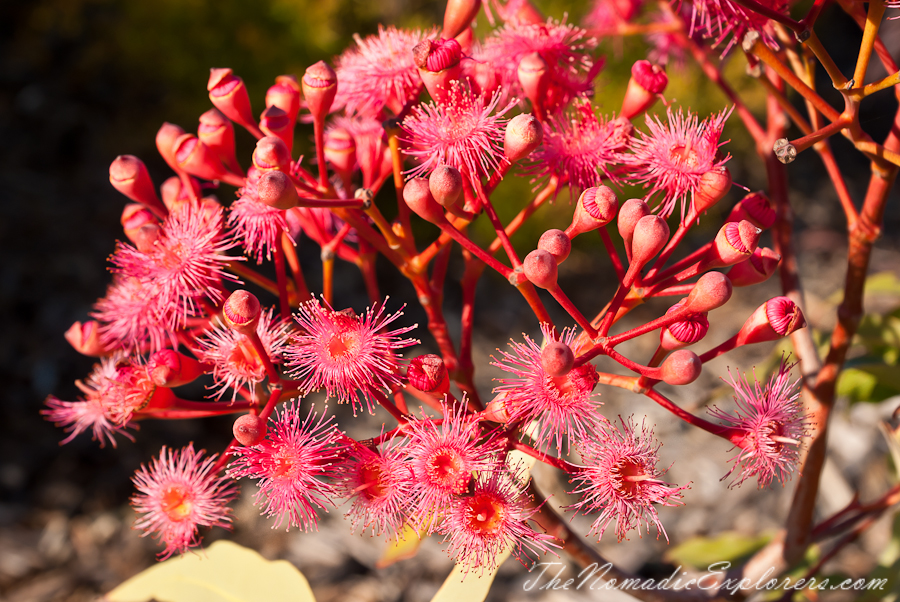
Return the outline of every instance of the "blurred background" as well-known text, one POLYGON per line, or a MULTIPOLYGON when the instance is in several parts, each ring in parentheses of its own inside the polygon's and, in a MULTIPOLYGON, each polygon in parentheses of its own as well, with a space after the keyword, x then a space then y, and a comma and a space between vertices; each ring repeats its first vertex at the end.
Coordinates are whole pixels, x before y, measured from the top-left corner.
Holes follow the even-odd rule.
MULTIPOLYGON (((0 309, 5 320, 0 330, 0 404, 0 598, 10 601, 91 600, 154 562, 155 543, 130 530, 131 474, 164 444, 179 447, 190 441, 214 451, 229 441, 231 419, 143 424, 136 444, 123 440, 117 449, 101 449, 85 435, 60 448, 63 433, 38 416, 46 395, 76 399, 74 381, 89 374, 93 361, 74 352, 62 335, 75 320, 84 320, 110 280, 105 261, 121 234, 119 218, 125 199, 108 184, 108 165, 117 154, 141 156, 158 184, 170 175, 154 146, 155 131, 166 120, 194 130, 198 116, 210 107, 205 87, 210 67, 230 67, 246 81, 256 111, 275 76, 286 73, 301 75, 308 64, 340 54, 356 34, 374 34, 378 23, 422 27, 441 22, 445 3, 439 0, 259 0, 158 0, 152 3, 117 0, 40 0, 0 4, 0 309)), ((350 535, 338 509, 326 517, 318 534, 272 531, 251 505, 248 485, 236 511, 238 521, 233 536, 214 530, 205 541, 228 536, 273 558, 288 558, 307 574, 319 600, 429 600, 452 566, 436 541, 427 541, 418 559, 373 571, 384 543, 350 535)), ((608 417, 620 412, 646 414, 665 443, 662 455, 674 483, 695 482, 683 508, 660 512, 674 543, 725 529, 756 533, 777 528, 792 489, 758 492, 751 485, 729 492, 718 480, 727 470, 728 446, 675 424, 656 409, 604 390, 608 417)), ((808 319, 824 334, 831 329, 846 256, 843 218, 817 157, 806 152, 790 168, 802 273, 808 288, 808 319)), ((826 472, 829 493, 820 512, 839 509, 856 487, 873 496, 891 479, 884 446, 877 437, 877 421, 890 406, 891 389, 875 394, 863 384, 855 400, 881 403, 843 405, 835 427, 844 443, 826 472)), ((479 314, 477 341, 480 384, 485 395, 491 388, 490 352, 524 330, 534 335, 536 327, 526 308, 496 279, 484 278, 479 298, 495 300, 479 314)), ((579 240, 560 282, 580 306, 594 308, 609 295, 606 261, 598 248, 579 240)), ((617 111, 632 62, 646 53, 640 39, 601 41, 608 67, 600 74, 595 104, 604 114, 617 111)), ((749 350, 712 365, 696 385, 672 394, 692 410, 714 398, 728 402, 718 380, 729 364, 749 370, 753 363, 770 361, 771 348, 749 350)), ((645 575, 669 575, 672 565, 659 560, 667 548, 665 541, 647 538, 619 544, 604 538, 601 549, 624 567, 645 575)), ((672 73, 666 95, 704 116, 725 106, 725 100, 689 65, 672 73)), ((752 190, 764 186, 764 170, 734 117, 726 132, 734 180, 752 190)), ((717 316, 711 336, 728 337, 760 302, 778 293, 774 281, 735 300, 717 316)), ((899 272, 898 235, 900 213, 894 193, 871 272, 899 272)), ((836 59, 849 72, 860 33, 831 8, 816 27, 822 41, 840 39, 848 54, 836 59)), ((491 599, 566 599, 523 590, 524 569, 513 561, 505 566, 491 599)), ((865 104, 863 126, 878 141, 886 135, 896 103, 888 92, 865 104)), ((840 137, 832 140, 857 199, 868 179, 868 163, 840 137)), ((559 200, 514 240, 529 250, 544 229, 567 224, 566 193, 559 200)), ((870 570, 887 536, 872 535, 840 559, 849 573, 870 570)), ((364 292, 356 269, 343 269, 337 292, 344 305, 365 306, 364 292)), ((533 186, 526 178, 515 178, 497 202, 506 217, 516 213, 533 186)), ((589 8, 587 0, 568 3, 536 1, 546 15, 578 22, 589 8)), ((694 246, 706 241, 742 192, 737 188, 692 237, 694 246)), ((869 306, 889 316, 900 298, 891 286, 869 306)), ((401 298, 411 291, 384 265, 384 289, 401 298)), ((757 109, 763 97, 745 77, 736 85, 757 109)), ((319 249, 301 242, 304 265, 315 273, 319 249)), ((246 162, 254 143, 248 133, 238 132, 238 156, 246 162)), ((745 60, 732 56, 728 68, 734 82, 743 74, 745 60)), ((563 490, 550 470, 536 475, 550 489, 563 490)), ((354 427, 370 436, 379 421, 369 418, 354 427)), ((459 313, 452 286, 447 299, 449 317, 459 313)), ((888 23, 883 32, 894 49, 896 27, 888 23)), ((412 305, 406 315, 423 325, 423 318, 412 305)), ((298 132, 299 143, 309 145, 310 132, 298 132)), ((638 345, 629 350, 636 356, 650 352, 638 345)), ((477 35, 484 36, 487 25, 482 16, 477 35)), ((419 329, 426 349, 429 344, 427 330, 419 329)))

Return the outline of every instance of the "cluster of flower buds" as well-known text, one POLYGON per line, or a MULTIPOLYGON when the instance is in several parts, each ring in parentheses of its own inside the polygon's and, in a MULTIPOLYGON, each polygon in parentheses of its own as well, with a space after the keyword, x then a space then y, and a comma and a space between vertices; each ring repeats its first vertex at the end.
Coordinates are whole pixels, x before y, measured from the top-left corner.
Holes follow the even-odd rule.
POLYGON ((784 337, 805 325, 799 307, 785 296, 766 301, 733 337, 702 352, 713 311, 728 303, 734 287, 760 283, 771 276, 782 258, 760 242, 775 218, 774 204, 761 192, 739 200, 712 241, 674 262, 669 259, 701 216, 729 193, 732 184, 720 138, 730 110, 705 118, 672 106, 635 124, 664 92, 669 79, 660 64, 636 61, 619 116, 599 117, 590 101, 601 64, 591 32, 541 15, 526 0, 498 6, 505 23, 477 41, 470 26, 482 4, 476 0, 450 0, 441 32, 389 29, 361 38, 330 65, 316 62, 301 77, 279 76, 268 92, 258 121, 244 81, 229 69, 212 69, 207 87, 213 108, 201 115, 196 135, 167 122, 155 138, 160 153, 175 174, 157 189, 140 159, 120 156, 110 166, 110 182, 131 201, 122 214, 124 236, 111 258, 113 281, 86 324, 75 323, 65 337, 81 353, 102 357, 75 402, 47 399, 46 417, 74 435, 90 430, 101 445, 143 419, 180 419, 236 413, 233 445, 216 457, 188 448, 164 451, 135 477, 138 528, 161 537, 167 556, 197 544, 199 527, 229 526, 233 479, 256 479, 260 510, 281 525, 315 528, 318 511, 340 498, 350 498, 352 526, 394 539, 408 525, 423 536, 441 533, 457 561, 477 571, 493 567, 500 552, 511 547, 519 557, 541 555, 560 544, 532 520, 540 501, 532 498, 521 470, 507 460, 514 449, 566 472, 578 500, 570 509, 595 516, 591 531, 599 536, 612 524, 619 540, 641 525, 665 533, 655 507, 680 503, 682 487, 663 482, 653 431, 634 416, 614 421, 603 415, 597 385, 622 387, 659 403, 679 418, 737 445, 738 483, 756 475, 761 486, 789 476, 807 420, 789 382, 787 365, 765 389, 731 379, 739 398, 737 415, 716 410, 717 425, 679 409, 657 387, 695 382, 710 359, 737 347, 784 337), (502 276, 533 310, 542 338, 512 342, 493 362, 504 373, 486 404, 472 380, 477 281, 486 268, 502 276), (596 238, 610 256, 616 293, 595 315, 582 313, 560 285, 575 236, 596 238), (405 359, 401 351, 419 343, 380 290, 374 264, 379 254, 409 280, 426 314, 436 353, 405 359), (569 227, 548 230, 523 258, 509 237, 566 185, 578 196, 574 207, 558 202, 555 211, 573 211, 569 227), (359 442, 342 433, 331 412, 308 407, 314 391, 396 423, 359 442), (491 196, 513 167, 539 181, 540 191, 509 223, 501 222, 491 196), (465 252, 460 342, 453 341, 441 303, 454 242, 465 252), (335 309, 334 260, 357 265, 372 302, 368 310, 335 309), (660 317, 615 333, 614 326, 638 303, 672 297, 660 317), (308 282, 296 250, 302 236, 321 247, 322 284, 308 282), (313 123, 316 162, 312 168, 296 158, 294 127, 305 120, 313 123), (621 355, 619 344, 644 335, 659 338, 657 351, 643 362, 621 355), (571 318, 574 328, 554 325, 536 288, 546 290, 571 318), (235 123, 257 140, 252 155, 242 162, 235 154, 235 123), (182 399, 177 388, 203 377, 211 390, 206 400, 182 399), (484 220, 497 234, 485 245, 466 233, 474 220, 484 220), (613 188, 622 182, 644 186, 645 196, 621 201, 613 188), (423 241, 412 222, 420 218, 437 226, 440 234, 423 241), (604 372, 592 359, 609 359, 631 375, 604 372), (224 184, 236 189, 231 203, 208 194, 224 184), (273 262, 275 281, 247 264, 273 262), (380 210, 396 200, 392 222, 380 210), (583 466, 561 458, 576 450, 583 466))

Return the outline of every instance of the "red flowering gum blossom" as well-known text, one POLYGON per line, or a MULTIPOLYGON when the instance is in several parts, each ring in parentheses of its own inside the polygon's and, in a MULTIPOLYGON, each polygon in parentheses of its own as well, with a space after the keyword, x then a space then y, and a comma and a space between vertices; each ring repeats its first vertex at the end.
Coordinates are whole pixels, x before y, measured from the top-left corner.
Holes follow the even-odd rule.
POLYGON ((266 93, 265 101, 267 107, 277 107, 286 113, 292 124, 295 124, 300 107, 301 87, 295 76, 291 75, 282 75, 275 78, 275 85, 271 86, 266 93))
POLYGON ((515 116, 507 123, 504 142, 504 154, 508 161, 512 163, 524 158, 540 146, 543 140, 543 128, 534 115, 524 113, 515 116))
POLYGON ((481 0, 448 0, 447 6, 445 12, 441 36, 444 38, 454 38, 468 28, 476 17, 481 7, 481 0))
POLYGON ((732 282, 733 286, 739 287, 748 286, 763 282, 773 275, 781 260, 781 256, 771 249, 764 247, 758 247, 748 259, 733 266, 728 272, 728 276, 732 282))
POLYGON ((199 117, 198 138, 217 155, 228 170, 239 175, 243 175, 243 170, 237 160, 236 156, 234 130, 232 122, 219 110, 212 108, 199 117))
POLYGON ((248 93, 242 78, 235 76, 231 68, 211 68, 207 87, 210 100, 215 107, 231 120, 239 124, 258 137, 262 136, 254 118, 248 93))
MULTIPOLYGON (((709 322, 706 313, 695 313, 688 316, 661 329, 660 338, 660 346, 667 351, 672 351, 696 343, 706 336, 709 329, 709 322)), ((686 300, 682 300, 668 309, 667 314, 671 313, 680 309, 686 300)))
MULTIPOLYGON (((718 167, 714 167, 701 176, 699 185, 693 195, 693 201, 689 218, 700 215, 712 207, 722 199, 732 187, 732 178, 729 169, 723 165, 718 167)), ((692 221, 692 219, 686 219, 686 221, 692 221)))
POLYGON ((719 272, 708 272, 699 278, 685 302, 685 308, 694 313, 704 313, 722 306, 730 299, 733 291, 732 285, 728 277, 719 272))
POLYGON ((729 222, 722 226, 715 239, 711 248, 702 262, 704 268, 724 267, 733 265, 750 258, 757 248, 760 236, 762 231, 745 219, 739 222, 729 222))
POLYGON ((77 321, 65 332, 65 338, 72 346, 75 350, 84 355, 92 357, 98 357, 110 354, 110 351, 103 344, 100 339, 99 332, 99 324, 95 321, 91 320, 84 323, 77 321))
POLYGON ((446 101, 451 82, 460 80, 461 72, 460 62, 463 54, 460 43, 456 40, 452 39, 423 40, 414 46, 412 50, 414 64, 418 67, 420 76, 431 97, 439 103, 446 101))
POLYGON ((443 207, 435 200, 430 191, 429 180, 425 178, 412 178, 406 182, 403 191, 403 197, 404 201, 412 211, 428 222, 439 225, 444 223, 446 220, 443 207))
POLYGON ((776 211, 773 203, 763 192, 755 192, 747 195, 734 206, 726 221, 730 222, 747 220, 758 227, 764 230, 770 228, 774 223, 776 219, 776 211))
POLYGON ((429 189, 435 201, 445 208, 450 208, 456 206, 463 193, 463 181, 461 173, 457 168, 447 165, 441 165, 432 171, 428 179, 429 189))
POLYGON ((242 446, 249 447, 259 444, 265 438, 267 431, 267 426, 266 421, 262 420, 259 416, 251 414, 246 414, 237 418, 233 425, 233 436, 242 446))
POLYGON ((302 91, 308 107, 315 120, 323 120, 329 111, 334 100, 337 90, 337 78, 333 69, 325 61, 320 61, 307 68, 301 80, 302 91))
POLYGON ((634 231, 638 221, 644 217, 651 215, 651 211, 647 203, 640 199, 628 199, 622 206, 618 213, 617 222, 617 228, 624 241, 626 250, 630 259, 632 252, 632 243, 634 231))
POLYGON ((290 151, 283 140, 275 136, 265 136, 257 141, 256 147, 252 155, 252 161, 254 166, 261 172, 273 170, 287 171, 290 167, 291 159, 290 151))
POLYGON ((255 333, 261 312, 261 306, 256 296, 245 290, 237 290, 230 295, 223 305, 222 314, 227 325, 237 332, 247 335, 255 333))
POLYGON ((663 68, 646 60, 637 60, 631 70, 631 75, 622 105, 621 116, 630 119, 643 113, 653 105, 658 97, 665 89, 668 83, 668 78, 663 68))
POLYGON ((148 362, 148 373, 152 382, 158 386, 175 387, 190 383, 206 372, 206 366, 195 359, 171 349, 164 349, 153 353, 148 362))
POLYGON ((325 132, 324 141, 324 154, 326 160, 344 182, 349 182, 357 162, 356 149, 356 142, 352 135, 346 128, 336 127, 325 132))
POLYGON ((517 70, 518 80, 526 96, 538 112, 543 111, 545 106, 548 87, 550 83, 551 75, 546 62, 536 51, 526 55, 520 60, 517 70))
POLYGON ((673 352, 665 359, 659 369, 661 378, 666 383, 672 385, 684 385, 695 381, 699 376, 702 370, 702 363, 700 359, 693 351, 682 349, 673 352))
POLYGON ((443 395, 449 392, 449 375, 442 358, 434 354, 425 354, 412 359, 407 367, 407 378, 411 386, 421 391, 443 395))
POLYGON ((297 206, 300 199, 293 182, 287 174, 281 171, 270 171, 263 174, 259 179, 257 183, 257 195, 260 201, 272 208, 284 211, 297 206))
POLYGON ((573 216, 572 222, 565 231, 567 236, 571 239, 581 234, 592 231, 606 225, 614 219, 618 210, 618 200, 612 189, 606 186, 588 188, 582 192, 578 200, 573 216))
POLYGON ((271 106, 266 108, 260 117, 260 129, 268 136, 274 136, 280 138, 284 143, 290 153, 293 143, 294 125, 285 111, 275 106, 271 106))
POLYGON ((544 232, 541 236, 538 242, 537 248, 551 254, 559 265, 569 256, 571 249, 571 241, 568 235, 563 231, 556 229, 551 229, 544 232))
MULTIPOLYGON (((227 170, 217 155, 193 134, 184 134, 177 139, 173 148, 178 165, 184 172, 202 179, 211 180, 230 180, 227 170)), ((243 184, 242 178, 239 184, 243 184)))
POLYGON ((541 365, 545 372, 552 377, 560 377, 569 373, 574 366, 575 356, 573 350, 565 343, 558 341, 553 341, 546 344, 541 351, 541 365))
POLYGON ((177 125, 166 122, 160 127, 157 133, 155 141, 158 151, 163 158, 172 170, 178 173, 184 172, 179 166, 175 157, 175 143, 178 138, 185 134, 184 129, 177 125))
POLYGON ((167 210, 156 194, 154 186, 144 163, 137 157, 130 155, 119 155, 111 164, 109 170, 109 179, 114 188, 132 200, 146 207, 160 218, 165 218, 167 210))
POLYGON ((551 289, 557 287, 558 271, 556 258, 549 252, 541 249, 537 249, 529 253, 525 258, 523 262, 523 268, 525 276, 536 286, 545 289, 551 289))
POLYGON ((664 248, 668 240, 670 232, 666 221, 658 215, 648 215, 639 219, 635 226, 631 244, 632 251, 629 272, 633 272, 646 264, 664 248))
POLYGON ((800 309, 790 298, 780 296, 769 300, 759 307, 746 321, 737 335, 735 346, 771 341, 790 335, 795 331, 806 326, 806 322, 800 309))

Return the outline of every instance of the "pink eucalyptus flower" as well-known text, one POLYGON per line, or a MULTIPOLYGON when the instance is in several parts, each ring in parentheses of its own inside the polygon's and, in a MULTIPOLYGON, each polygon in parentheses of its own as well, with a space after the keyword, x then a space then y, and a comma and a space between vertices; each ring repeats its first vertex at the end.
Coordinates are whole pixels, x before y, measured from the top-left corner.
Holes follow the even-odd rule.
POLYGON ((740 433, 739 440, 732 439, 741 450, 732 460, 735 464, 723 479, 738 471, 731 486, 738 486, 752 476, 756 476, 759 488, 768 487, 774 479, 783 484, 789 477, 798 462, 803 439, 808 433, 810 425, 810 415, 806 413, 797 388, 798 381, 790 382, 790 370, 796 364, 789 364, 783 357, 778 370, 765 386, 755 379, 752 387, 744 374, 736 378, 730 374, 728 382, 735 390, 736 411, 732 413, 715 408, 709 410, 710 414, 740 433))
POLYGON ((665 530, 660 521, 654 504, 672 506, 680 504, 681 491, 689 486, 672 486, 659 479, 663 472, 657 468, 659 444, 654 442, 652 429, 642 425, 639 431, 631 418, 625 420, 620 417, 621 430, 612 423, 592 437, 579 440, 579 449, 585 468, 571 477, 580 485, 570 493, 582 496, 582 500, 570 507, 582 512, 601 512, 591 527, 591 533, 597 533, 599 539, 614 520, 617 539, 621 541, 631 529, 637 528, 640 537, 643 524, 649 533, 651 524, 668 540, 665 530))
POLYGON ((284 211, 270 207, 258 199, 255 192, 250 188, 255 188, 256 183, 254 181, 251 185, 242 189, 242 196, 235 201, 229 208, 228 226, 232 235, 241 242, 247 255, 254 258, 258 264, 262 264, 264 258, 271 261, 273 252, 280 243, 280 237, 283 232, 290 238, 289 228, 284 211))
POLYGON ((323 509, 335 492, 334 487, 320 480, 332 474, 334 465, 339 459, 339 451, 335 446, 340 434, 331 422, 333 416, 326 418, 324 413, 318 418, 311 408, 305 421, 300 416, 298 404, 292 401, 285 404, 269 426, 264 441, 254 446, 233 448, 232 454, 236 458, 229 466, 229 475, 233 477, 257 479, 258 492, 255 497, 255 504, 265 506, 261 513, 276 518, 273 528, 279 527, 286 520, 289 528, 294 526, 306 531, 317 528, 317 508, 323 509))
POLYGON ((183 553, 190 547, 199 545, 198 528, 217 526, 230 528, 231 511, 227 504, 237 493, 237 488, 231 480, 212 472, 216 456, 204 458, 204 451, 195 451, 192 444, 180 451, 172 451, 163 446, 159 458, 153 460, 149 468, 143 465, 133 478, 138 493, 132 497, 131 503, 135 511, 143 515, 136 520, 134 528, 144 531, 143 536, 153 533, 166 546, 159 556, 164 559, 176 553, 183 553))
MULTIPOLYGON (((768 18, 740 5, 732 0, 696 0, 692 5, 691 28, 705 37, 714 39, 713 45, 717 46, 727 41, 722 54, 727 53, 736 43, 740 43, 747 32, 752 30, 760 34, 764 42, 774 49, 779 49, 774 30, 768 18)), ((787 15, 789 3, 785 0, 757 0, 763 5, 776 12, 787 15)))
POLYGON ((107 348, 129 350, 139 349, 144 346, 154 351, 161 349, 168 343, 176 340, 174 332, 168 326, 162 317, 165 313, 158 290, 152 282, 136 277, 116 275, 108 288, 105 296, 97 301, 91 314, 99 323, 99 334, 102 344, 107 348))

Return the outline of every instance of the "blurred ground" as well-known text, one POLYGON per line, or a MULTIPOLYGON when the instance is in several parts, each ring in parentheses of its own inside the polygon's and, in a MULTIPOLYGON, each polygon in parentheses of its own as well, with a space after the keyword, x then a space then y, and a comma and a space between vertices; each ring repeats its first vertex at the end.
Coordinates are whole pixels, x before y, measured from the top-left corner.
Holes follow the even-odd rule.
MULTIPOLYGON (((101 449, 84 436, 61 448, 62 433, 37 415, 49 393, 74 400, 74 380, 88 374, 92 360, 78 356, 61 337, 72 321, 83 320, 110 278, 102 266, 119 232, 118 219, 123 200, 107 183, 107 167, 117 153, 142 155, 158 182, 168 174, 152 149, 153 132, 163 118, 189 125, 205 107, 205 67, 281 59, 253 52, 253 35, 244 31, 235 51, 220 47, 193 59, 204 63, 198 75, 188 66, 169 65, 173 86, 144 69, 155 60, 151 47, 135 70, 125 69, 116 52, 142 53, 124 48, 119 24, 137 18, 116 1, 0 4, 0 242, 0 310, 6 321, 0 332, 3 419, 0 425, 0 596, 9 602, 88 601, 153 563, 156 545, 131 530, 130 474, 164 445, 182 446, 190 440, 210 450, 221 449, 230 437, 230 419, 142 425, 136 444, 124 440, 117 449, 101 449), (192 81, 191 103, 172 93, 192 81)), ((350 535, 339 508, 323 518, 319 533, 274 532, 251 505, 252 486, 244 486, 232 539, 255 548, 270 558, 287 558, 307 575, 319 600, 429 600, 452 566, 436 541, 428 540, 417 558, 382 570, 372 569, 384 543, 350 535)), ((751 483, 731 491, 719 479, 728 470, 728 445, 686 428, 638 397, 603 390, 606 416, 635 413, 657 427, 663 466, 672 465, 668 478, 677 484, 692 482, 683 506, 659 511, 673 544, 699 534, 731 529, 749 533, 779 528, 792 488, 756 491, 751 483)), ((845 257, 839 212, 814 160, 804 155, 791 169, 802 277, 808 288, 808 317, 816 328, 830 329, 833 312, 828 297, 840 288, 845 257)), ((819 513, 835 512, 858 489, 865 501, 883 491, 890 478, 876 421, 897 403, 863 404, 837 411, 830 461, 825 470, 819 513)), ((507 296, 501 282, 485 279, 478 297, 494 301, 480 313, 476 344, 481 392, 486 396, 491 388, 490 352, 526 329, 533 337, 536 330, 518 299, 507 296)), ((698 383, 673 394, 675 400, 694 412, 711 399, 723 406, 730 401, 718 381, 728 365, 747 370, 765 360, 772 348, 762 345, 711 363, 698 383)), ((596 308, 610 295, 597 249, 577 246, 561 280, 579 307, 596 308)), ((650 576, 669 575, 672 568, 659 564, 666 540, 647 536, 618 544, 606 537, 599 549, 624 568, 650 576)), ((740 294, 712 316, 711 342, 727 338, 759 303, 778 292, 774 282, 740 294)), ((527 574, 515 561, 507 562, 490 597, 494 600, 566 600, 586 594, 524 591, 527 574)), ((864 576, 887 539, 888 529, 881 523, 837 559, 840 570, 864 576)), ((886 233, 873 258, 872 271, 898 270, 898 205, 894 196, 887 216, 886 233)), ((553 503, 565 502, 564 486, 552 471, 537 469, 534 477, 543 489, 556 492, 553 503)), ((356 272, 347 268, 338 293, 350 305, 361 300, 356 272)), ((850 154, 840 160, 859 175, 850 182, 857 196, 868 175, 865 162, 850 154)), ((758 165, 736 164, 736 179, 752 188, 761 184, 758 165)), ((333 12, 351 27, 361 8, 347 1, 333 12)), ((255 102, 277 71, 251 75, 255 102)), ((377 429, 381 419, 361 417, 351 427, 369 435, 377 429)), ((652 351, 647 340, 625 350, 630 357, 647 358, 652 351)), ((194 39, 172 38, 189 50, 211 35, 200 29, 194 39)), ((299 70, 309 60, 295 55, 279 70, 299 70)), ((337 29, 336 38, 324 41, 334 53, 348 32, 337 29)), ((272 8, 267 26, 290 21, 272 8)), ((448 296, 448 320, 458 311, 452 292, 448 296)), ((872 127, 883 129, 883 112, 874 112, 872 127)), ((318 251, 309 247, 308 265, 314 268, 318 251)), ((589 521, 577 516, 574 526, 585 532, 589 521)), ((217 19, 241 21, 223 8, 217 19)), ((179 23, 174 33, 191 31, 189 24, 179 23)), ((411 307, 409 320, 425 321, 411 307)), ((206 541, 226 535, 214 530, 206 541)), ((736 188, 726 204, 740 197, 736 188)), ((405 6, 392 3, 395 14, 405 6)))

